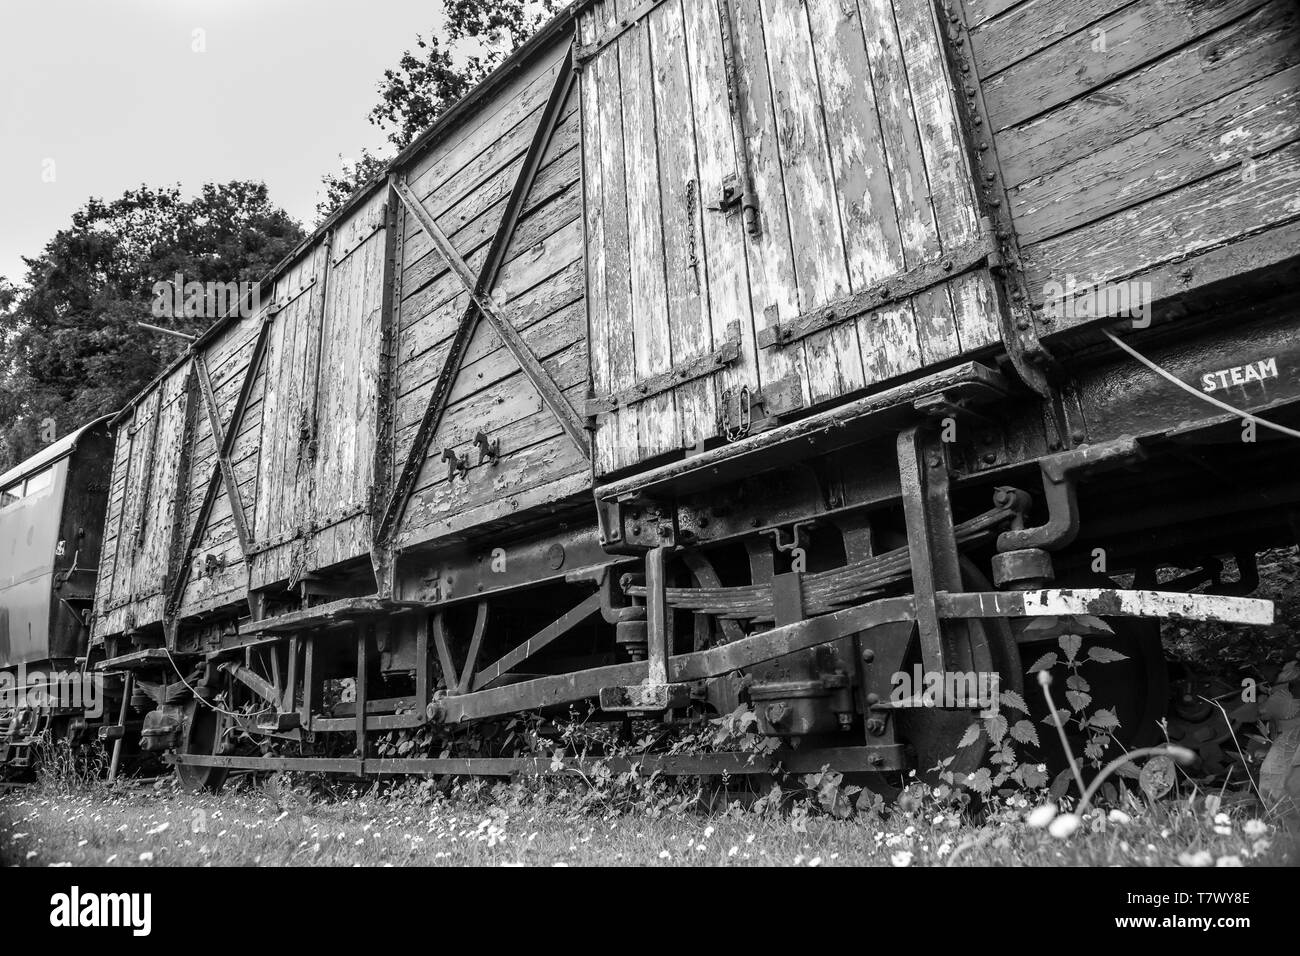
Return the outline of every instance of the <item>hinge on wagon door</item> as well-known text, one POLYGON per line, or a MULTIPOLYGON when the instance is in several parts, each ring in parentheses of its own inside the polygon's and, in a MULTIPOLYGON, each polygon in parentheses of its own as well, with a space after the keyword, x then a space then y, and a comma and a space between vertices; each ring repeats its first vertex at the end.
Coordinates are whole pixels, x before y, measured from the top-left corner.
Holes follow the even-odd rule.
POLYGON ((304 405, 300 411, 298 432, 299 442, 299 449, 298 456, 300 460, 305 456, 308 462, 315 462, 318 447, 317 434, 317 428, 315 418, 310 409, 304 405))

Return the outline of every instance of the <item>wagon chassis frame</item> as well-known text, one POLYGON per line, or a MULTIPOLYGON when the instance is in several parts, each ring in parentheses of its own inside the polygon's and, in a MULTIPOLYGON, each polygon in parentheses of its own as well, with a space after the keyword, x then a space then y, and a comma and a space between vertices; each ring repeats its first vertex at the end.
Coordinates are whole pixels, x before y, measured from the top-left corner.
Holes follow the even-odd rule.
MULTIPOLYGON (((773 576, 769 585, 776 626, 689 653, 674 654, 673 603, 663 567, 677 545, 663 540, 643 550, 645 578, 625 577, 622 591, 644 601, 647 658, 490 686, 533 654, 599 610, 611 621, 620 619, 611 564, 589 579, 597 590, 542 631, 482 670, 476 670, 487 622, 487 602, 478 601, 474 630, 463 662, 454 662, 439 605, 400 604, 375 598, 347 600, 300 614, 305 636, 289 621, 261 621, 253 631, 291 633, 288 685, 251 678, 242 681, 279 711, 267 736, 299 739, 297 731, 355 733, 357 758, 279 757, 178 753, 171 758, 179 766, 256 770, 299 769, 375 775, 406 773, 490 775, 564 773, 581 768, 580 762, 534 758, 372 758, 367 755, 369 733, 466 723, 595 699, 608 715, 661 713, 690 703, 693 685, 851 637, 862 668, 862 688, 887 686, 881 676, 899 668, 916 631, 926 672, 994 670, 988 637, 969 628, 978 619, 1075 616, 1184 618, 1247 624, 1272 623, 1272 602, 1244 597, 1141 589, 1040 587, 1051 576, 1048 552, 1069 545, 1080 528, 1075 482, 1089 473, 1130 463, 1144 454, 1135 440, 1121 439, 1050 456, 1039 462, 1048 514, 1044 525, 1024 527, 1022 492, 1000 488, 994 515, 1003 514, 995 571, 1009 591, 963 590, 958 563, 958 536, 949 501, 946 455, 934 440, 933 425, 922 417, 899 432, 896 442, 908 545, 879 557, 905 552, 914 593, 866 601, 815 616, 807 616, 805 575, 794 571, 773 576), (414 698, 371 702, 367 695, 367 646, 395 612, 429 614, 418 631, 414 698), (351 717, 315 717, 315 651, 327 627, 355 627, 357 693, 351 717), (305 645, 302 707, 295 708, 299 643, 305 645), (435 649, 447 690, 434 695, 431 649, 435 649)), ((687 758, 648 755, 626 759, 626 767, 672 774, 752 774, 803 766, 808 761, 845 770, 896 771, 907 766, 891 725, 878 739, 857 747, 785 751, 764 759, 737 753, 702 754, 687 758)), ((865 697, 864 718, 884 706, 865 697)), ((957 708, 974 710, 990 702, 967 700, 957 708)), ((935 404, 917 399, 914 416, 935 404)), ((232 652, 209 654, 212 662, 232 652)), ((238 675, 238 665, 220 665, 238 675)))

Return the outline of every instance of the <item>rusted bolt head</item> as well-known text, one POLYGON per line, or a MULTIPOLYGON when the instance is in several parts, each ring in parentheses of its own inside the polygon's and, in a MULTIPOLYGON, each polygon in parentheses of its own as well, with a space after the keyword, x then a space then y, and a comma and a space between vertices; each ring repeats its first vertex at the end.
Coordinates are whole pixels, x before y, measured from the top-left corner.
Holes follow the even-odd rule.
POLYGON ((864 663, 870 663, 874 662, 875 656, 875 652, 872 648, 863 649, 861 656, 864 663))

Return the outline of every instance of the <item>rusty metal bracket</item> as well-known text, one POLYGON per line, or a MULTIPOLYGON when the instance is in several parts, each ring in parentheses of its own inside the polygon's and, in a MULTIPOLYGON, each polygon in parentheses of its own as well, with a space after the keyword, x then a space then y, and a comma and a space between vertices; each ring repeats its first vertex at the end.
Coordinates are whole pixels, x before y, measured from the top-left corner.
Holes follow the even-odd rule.
POLYGON ((729 190, 725 187, 719 205, 726 208, 738 201, 741 206, 745 230, 752 237, 760 236, 762 229, 756 193, 753 183, 752 166, 737 64, 733 0, 719 0, 724 64, 733 141, 738 163, 737 184, 729 190))
POLYGON ((757 345, 763 349, 786 346, 828 328, 889 306, 986 264, 991 265, 1001 260, 997 240, 988 224, 984 223, 984 233, 979 239, 949 251, 942 256, 885 278, 858 292, 785 322, 771 322, 757 333, 757 345))
POLYGON ((1003 306, 999 311, 1003 340, 1011 365, 1025 384, 1041 397, 1050 398, 1053 391, 1050 378, 1057 363, 1040 340, 1028 297, 1020 251, 1010 211, 1010 199, 1002 173, 981 80, 968 37, 970 32, 966 22, 966 0, 932 0, 939 23, 947 23, 949 29, 940 31, 953 72, 953 87, 964 95, 955 96, 958 113, 961 118, 969 163, 976 193, 999 244, 999 262, 995 272, 1002 279, 1003 306))
POLYGON ((441 458, 448 463, 448 481, 453 481, 457 478, 464 478, 468 471, 469 466, 467 453, 457 454, 452 448, 448 447, 443 450, 441 458))
POLYGON ((591 416, 613 413, 622 407, 646 400, 683 384, 714 374, 740 360, 739 323, 733 323, 734 334, 719 348, 686 361, 667 371, 640 381, 627 388, 605 396, 587 399, 584 409, 586 415, 591 416))
POLYGON ((737 389, 724 389, 720 396, 719 406, 720 424, 719 430, 727 442, 734 442, 748 435, 752 424, 752 395, 748 385, 742 385, 737 389))
POLYGON ((906 525, 913 592, 923 665, 928 672, 945 673, 949 667, 964 663, 957 628, 941 626, 936 595, 939 591, 962 591, 957 542, 948 490, 948 475, 944 448, 926 425, 914 425, 900 432, 896 441, 901 493, 906 525))
POLYGON ((773 537, 773 543, 777 551, 781 553, 792 553, 802 546, 802 531, 813 526, 817 522, 814 520, 809 521, 797 521, 790 528, 790 540, 788 544, 782 540, 782 526, 776 526, 765 531, 773 537))
POLYGON ((1136 438, 1122 437, 1105 443, 1085 446, 1041 459, 1040 464, 1044 496, 1048 509, 1048 522, 1039 526, 1005 531, 998 538, 997 547, 1000 553, 1029 549, 1059 550, 1071 544, 1079 532, 1080 518, 1077 500, 1076 483, 1079 478, 1098 471, 1123 466, 1142 460, 1146 454, 1136 438))
POLYGON ((500 439, 489 440, 484 431, 480 430, 475 433, 473 442, 479 451, 478 463, 481 465, 485 463, 494 466, 498 463, 500 455, 500 439))

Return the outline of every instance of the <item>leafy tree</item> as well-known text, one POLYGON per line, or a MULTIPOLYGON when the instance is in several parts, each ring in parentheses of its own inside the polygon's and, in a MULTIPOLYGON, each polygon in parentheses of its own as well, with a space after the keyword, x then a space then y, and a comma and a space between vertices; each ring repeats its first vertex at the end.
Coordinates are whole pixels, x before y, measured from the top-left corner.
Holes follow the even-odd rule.
POLYGON ((443 0, 447 26, 443 38, 431 33, 428 39, 417 36, 416 52, 405 50, 395 69, 387 69, 379 86, 381 99, 368 116, 371 122, 385 131, 391 144, 402 149, 483 79, 536 31, 539 25, 564 4, 557 0, 443 0))
POLYGON ((257 282, 303 238, 302 227, 270 202, 264 183, 231 182, 205 185, 198 196, 186 200, 178 187, 132 189, 113 201, 91 198, 36 258, 26 258, 26 288, 17 291, 6 284, 0 297, 0 340, 5 348, 0 363, 0 465, 13 464, 45 444, 39 423, 51 417, 59 435, 94 417, 116 410, 175 359, 185 347, 183 340, 141 329, 136 323, 171 324, 179 331, 196 335, 212 322, 214 315, 158 319, 154 317, 155 286, 180 274, 185 282, 257 282))
MULTIPOLYGON (((446 26, 442 34, 417 35, 415 51, 405 50, 394 68, 386 69, 379 85, 380 101, 369 113, 369 121, 386 133, 390 145, 400 151, 487 76, 503 60, 531 36, 542 23, 564 5, 564 0, 442 0, 446 26)), ((327 174, 322 180, 326 196, 316 205, 319 225, 354 192, 369 183, 386 165, 388 158, 363 150, 361 160, 338 174, 327 174)))
POLYGON ((322 184, 325 189, 325 195, 316 205, 317 220, 316 225, 320 225, 356 191, 384 172, 388 159, 383 156, 371 153, 368 149, 363 148, 359 160, 352 164, 341 164, 340 173, 328 173, 322 177, 322 184))

